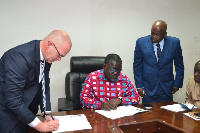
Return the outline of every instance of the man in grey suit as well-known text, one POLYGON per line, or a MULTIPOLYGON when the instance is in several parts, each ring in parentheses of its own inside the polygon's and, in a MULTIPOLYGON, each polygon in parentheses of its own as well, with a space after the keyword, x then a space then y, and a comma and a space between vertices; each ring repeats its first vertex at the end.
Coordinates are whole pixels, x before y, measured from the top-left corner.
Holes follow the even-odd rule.
POLYGON ((54 30, 46 37, 42 40, 34 40, 24 44, 15 47, 9 50, 4 53, 0 60, 0 124, 0 133, 24 133, 28 132, 28 126, 32 127, 41 132, 49 132, 58 129, 59 125, 58 119, 54 119, 51 114, 50 93, 49 82, 49 73, 52 62, 61 60, 61 57, 63 57, 70 51, 71 47, 71 41, 69 35, 65 31, 59 30, 54 30), (36 116, 38 109, 38 105, 40 105, 41 112, 44 112, 44 121, 40 121, 36 116))
POLYGON ((173 101, 173 94, 175 93, 182 87, 184 75, 184 69, 182 51, 180 44, 180 40, 178 38, 167 36, 167 25, 165 21, 161 20, 158 20, 153 23, 151 30, 151 35, 139 38, 136 42, 136 45, 134 53, 134 61, 133 65, 134 75, 136 87, 138 89, 138 93, 143 97, 142 100, 143 103, 153 102, 166 101, 173 101), (174 78, 173 71, 173 66, 175 65, 176 76, 174 78))

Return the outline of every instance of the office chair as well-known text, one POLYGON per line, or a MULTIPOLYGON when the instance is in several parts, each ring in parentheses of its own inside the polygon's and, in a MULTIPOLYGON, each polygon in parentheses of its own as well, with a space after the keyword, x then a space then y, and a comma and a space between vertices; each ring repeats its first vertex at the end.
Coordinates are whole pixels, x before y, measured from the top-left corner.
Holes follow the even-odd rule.
POLYGON ((77 110, 81 109, 82 107, 80 103, 80 93, 82 89, 82 85, 84 82, 88 74, 94 71, 102 69, 105 57, 99 56, 72 56, 70 60, 70 73, 69 71, 66 75, 65 82, 65 92, 66 98, 59 98, 58 101, 58 111, 77 110))

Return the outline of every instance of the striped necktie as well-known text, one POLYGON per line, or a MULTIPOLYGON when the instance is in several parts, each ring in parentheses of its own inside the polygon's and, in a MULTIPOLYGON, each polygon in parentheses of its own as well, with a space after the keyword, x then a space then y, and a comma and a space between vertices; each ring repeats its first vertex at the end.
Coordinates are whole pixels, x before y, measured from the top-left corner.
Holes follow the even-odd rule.
POLYGON ((44 113, 46 110, 46 100, 45 87, 45 81, 44 68, 44 62, 45 64, 44 60, 41 60, 42 73, 42 77, 41 81, 42 85, 42 91, 43 99, 43 103, 44 113))
POLYGON ((156 44, 157 48, 157 54, 158 62, 159 62, 161 54, 161 51, 160 44, 156 44))

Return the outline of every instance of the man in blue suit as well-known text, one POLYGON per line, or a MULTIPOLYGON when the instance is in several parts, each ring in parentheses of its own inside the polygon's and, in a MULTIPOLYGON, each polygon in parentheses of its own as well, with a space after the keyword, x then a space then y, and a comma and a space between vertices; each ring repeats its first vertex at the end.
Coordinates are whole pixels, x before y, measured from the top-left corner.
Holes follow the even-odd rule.
POLYGON ((134 53, 134 59, 133 68, 136 87, 138 91, 142 98, 142 103, 156 102, 163 101, 173 101, 173 94, 175 93, 182 87, 184 75, 184 69, 182 51, 180 44, 180 40, 178 38, 167 36, 167 23, 162 20, 158 20, 153 23, 151 31, 151 36, 147 36, 139 38, 136 42, 136 45, 134 53), (174 79, 173 68, 173 64, 174 62, 176 74, 174 79))
POLYGON ((24 133, 28 132, 28 126, 32 127, 41 132, 49 132, 58 129, 59 125, 58 119, 53 120, 51 113, 50 94, 49 82, 50 84, 49 73, 51 64, 55 61, 59 61, 70 51, 71 47, 71 41, 69 35, 65 32, 61 30, 54 30, 46 37, 42 40, 34 40, 24 44, 15 47, 11 49, 4 53, 0 60, 0 124, 0 133, 24 133), (44 122, 40 121, 36 116, 38 109, 38 105, 40 105, 41 112, 44 112, 44 122), (41 60, 43 60, 43 64, 41 64, 41 60))

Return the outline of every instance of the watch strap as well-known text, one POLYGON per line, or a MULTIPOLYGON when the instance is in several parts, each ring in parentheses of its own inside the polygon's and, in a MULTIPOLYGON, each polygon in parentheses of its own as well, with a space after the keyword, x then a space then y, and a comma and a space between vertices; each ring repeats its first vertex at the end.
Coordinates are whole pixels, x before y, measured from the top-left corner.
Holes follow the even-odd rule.
POLYGON ((46 118, 46 116, 51 116, 52 118, 52 114, 50 113, 46 114, 46 112, 43 116, 43 118, 46 118))
POLYGON ((119 104, 122 104, 122 97, 120 96, 117 98, 121 100, 121 103, 119 104))

